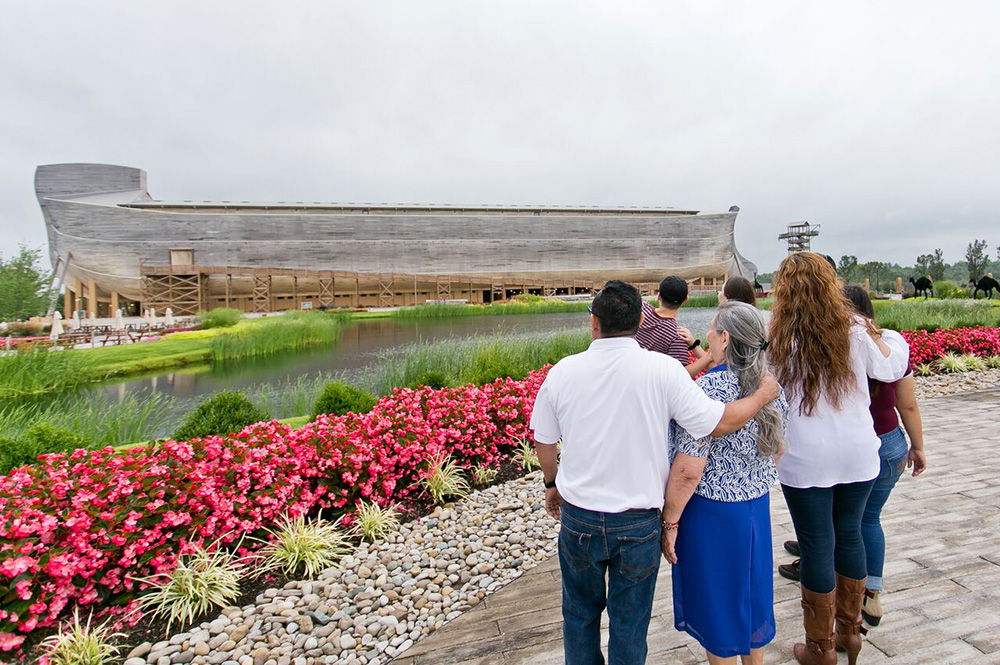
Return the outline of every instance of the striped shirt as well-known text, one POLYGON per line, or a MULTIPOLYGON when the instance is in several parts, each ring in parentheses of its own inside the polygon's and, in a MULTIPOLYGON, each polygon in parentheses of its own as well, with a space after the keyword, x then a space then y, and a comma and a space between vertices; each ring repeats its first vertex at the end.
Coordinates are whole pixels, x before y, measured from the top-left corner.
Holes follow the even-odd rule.
POLYGON ((665 354, 673 357, 684 365, 688 365, 690 361, 687 345, 678 333, 678 326, 675 319, 660 316, 650 304, 643 300, 642 307, 644 318, 636 334, 635 338, 641 347, 648 350, 665 354))

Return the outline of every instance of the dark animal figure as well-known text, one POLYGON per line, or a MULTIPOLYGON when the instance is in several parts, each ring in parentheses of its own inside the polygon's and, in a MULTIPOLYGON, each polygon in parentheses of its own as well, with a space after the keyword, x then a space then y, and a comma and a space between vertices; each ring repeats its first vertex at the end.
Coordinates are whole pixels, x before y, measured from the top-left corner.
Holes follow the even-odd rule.
POLYGON ((918 297, 923 294, 925 298, 934 295, 933 290, 933 281, 927 277, 921 277, 916 280, 909 278, 909 283, 914 285, 915 291, 915 296, 918 297))
POLYGON ((764 289, 762 285, 755 277, 754 280, 753 285, 754 289, 758 292, 762 292, 764 289))
POLYGON ((974 281, 970 281, 970 285, 974 286, 974 291, 973 298, 975 299, 979 291, 983 291, 987 299, 992 299, 992 291, 996 290, 1000 297, 1000 282, 989 276, 985 276, 979 279, 978 283, 974 281))

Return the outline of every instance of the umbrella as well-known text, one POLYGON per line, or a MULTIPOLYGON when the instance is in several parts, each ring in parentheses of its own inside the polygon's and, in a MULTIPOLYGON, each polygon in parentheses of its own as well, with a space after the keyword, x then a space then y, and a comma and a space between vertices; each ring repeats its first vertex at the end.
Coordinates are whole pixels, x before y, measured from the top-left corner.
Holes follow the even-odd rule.
POLYGON ((76 330, 80 328, 80 321, 78 317, 78 311, 74 310, 72 317, 66 320, 67 327, 72 330, 76 330))
POLYGON ((96 327, 97 323, 96 322, 96 314, 92 312, 89 316, 88 319, 88 326, 92 327, 96 327))
POLYGON ((155 307, 151 307, 149 310, 149 321, 150 325, 155 325, 156 323, 156 312, 155 307))
POLYGON ((61 314, 57 311, 53 314, 53 318, 49 338, 55 341, 64 332, 61 314))
POLYGON ((168 307, 165 311, 165 320, 164 322, 166 326, 173 326, 175 322, 173 314, 172 309, 168 307))
POLYGON ((121 309, 117 309, 114 314, 113 327, 114 330, 122 330, 126 327, 124 323, 121 309))

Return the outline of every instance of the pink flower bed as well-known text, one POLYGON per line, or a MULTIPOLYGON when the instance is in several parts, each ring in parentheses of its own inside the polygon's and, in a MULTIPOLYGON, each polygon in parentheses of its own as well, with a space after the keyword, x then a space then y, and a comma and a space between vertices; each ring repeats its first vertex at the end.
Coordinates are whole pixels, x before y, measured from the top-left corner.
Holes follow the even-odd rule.
POLYGON ((943 329, 929 332, 921 330, 911 331, 901 331, 902 335, 910 345, 910 360, 913 365, 933 362, 948 353, 969 354, 984 357, 1000 355, 1000 328, 984 327, 978 326, 969 328, 943 329))
POLYGON ((417 500, 427 460, 447 452, 462 466, 495 465, 512 454, 517 439, 526 435, 532 404, 546 372, 543 368, 522 381, 502 379, 481 387, 400 389, 382 398, 368 414, 322 417, 296 431, 275 422, 254 424, 237 434, 116 451, 108 449, 42 456, 40 463, 16 469, 0 481, 0 650, 17 649, 31 630, 52 625, 76 607, 96 606, 101 613, 120 614, 133 607, 141 585, 131 579, 172 571, 178 556, 195 546, 218 542, 232 545, 284 515, 296 516, 324 509, 347 514, 361 498, 385 505, 417 500))

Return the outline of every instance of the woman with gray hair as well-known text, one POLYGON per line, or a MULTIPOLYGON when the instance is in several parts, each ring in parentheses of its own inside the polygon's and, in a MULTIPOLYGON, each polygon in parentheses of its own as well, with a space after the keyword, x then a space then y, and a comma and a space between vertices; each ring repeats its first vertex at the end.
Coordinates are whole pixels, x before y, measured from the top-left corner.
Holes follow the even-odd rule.
MULTIPOLYGON (((672 564, 675 627, 693 636, 705 648, 710 663, 735 663, 738 654, 745 665, 763 663, 763 647, 775 637, 769 490, 778 477, 774 461, 782 454, 788 406, 782 394, 741 429, 723 437, 695 439, 675 423, 673 433, 673 457, 663 512, 663 554, 672 564)), ((754 307, 736 300, 721 304, 708 332, 709 352, 717 366, 698 379, 699 386, 713 399, 729 403, 752 393, 768 370, 766 327, 761 315, 754 307)))

